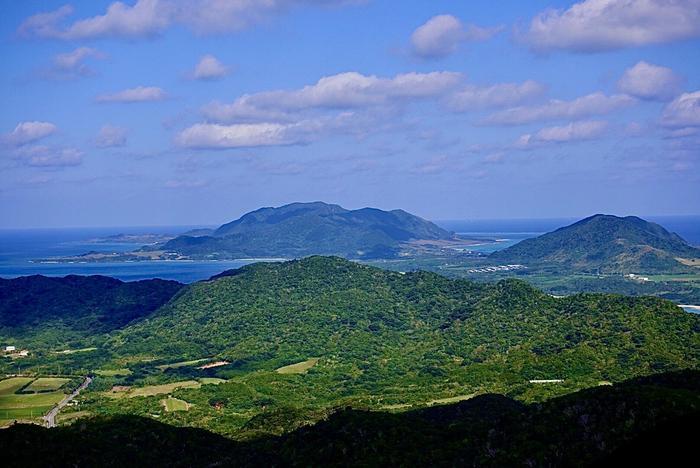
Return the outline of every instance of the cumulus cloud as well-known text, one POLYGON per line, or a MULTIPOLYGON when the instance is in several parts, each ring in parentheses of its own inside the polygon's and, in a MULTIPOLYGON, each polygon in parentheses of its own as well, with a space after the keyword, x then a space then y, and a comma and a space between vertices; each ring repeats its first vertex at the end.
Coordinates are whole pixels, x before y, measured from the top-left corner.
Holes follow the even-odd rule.
POLYGON ((26 146, 18 149, 15 155, 18 160, 24 164, 33 167, 56 168, 74 166, 82 164, 83 158, 83 153, 77 149, 71 148, 56 149, 41 145, 35 146, 26 146))
POLYGON ((50 80, 71 80, 91 76, 95 74, 94 70, 88 66, 87 61, 91 59, 94 60, 102 60, 107 56, 96 49, 88 47, 79 47, 71 51, 58 54, 54 56, 50 65, 38 71, 38 77, 50 80))
POLYGON ((694 127, 700 127, 700 90, 689 93, 683 93, 667 105, 662 113, 661 122, 664 126, 673 128, 694 127))
POLYGON ((587 53, 682 40, 700 36, 700 0, 586 0, 575 4, 567 9, 547 9, 533 18, 527 30, 520 37, 535 50, 541 51, 562 50, 587 53))
POLYGON ((176 143, 181 146, 189 148, 208 149, 218 149, 265 146, 275 146, 299 144, 305 141, 299 132, 301 124, 262 123, 225 125, 200 123, 185 129, 176 137, 176 143))
POLYGON ((491 107, 496 107, 513 106, 540 96, 545 91, 545 87, 541 84, 531 80, 520 83, 504 83, 487 86, 480 86, 468 85, 453 94, 446 100, 448 107, 453 110, 462 112, 472 110, 476 110, 491 107))
POLYGON ((413 32, 411 38, 412 49, 414 54, 423 58, 437 58, 444 57, 456 51, 460 44, 467 42, 486 41, 496 34, 503 28, 484 28, 471 24, 465 26, 459 19, 451 15, 439 15, 430 19, 413 32))
POLYGON ((339 5, 360 3, 347 0, 204 0, 138 0, 132 6, 119 1, 110 4, 104 14, 82 19, 66 24, 66 20, 73 12, 73 8, 67 5, 54 11, 41 13, 31 16, 21 24, 18 30, 19 34, 25 37, 38 37, 71 40, 91 39, 108 37, 132 39, 147 38, 157 36, 173 25, 183 25, 199 34, 226 33, 241 30, 263 21, 292 7, 307 5, 339 5))
POLYGON ((543 128, 534 134, 526 134, 521 136, 517 141, 514 146, 518 148, 524 149, 547 144, 586 140, 594 139, 604 134, 608 126, 607 122, 603 121, 582 121, 580 122, 572 122, 565 126, 556 126, 543 128))
POLYGON ((597 115, 607 114, 627 107, 635 103, 635 99, 626 95, 617 95, 607 96, 599 91, 570 101, 559 100, 553 99, 544 104, 536 106, 520 106, 496 112, 487 117, 482 123, 494 125, 519 125, 539 121, 569 119, 579 119, 597 115))
POLYGON ((127 129, 121 127, 110 125, 103 125, 101 128, 95 140, 96 147, 103 148, 118 147, 125 146, 127 141, 127 129))
POLYGON ((192 76, 194 79, 201 80, 216 80, 224 77, 229 73, 229 69, 216 58, 212 55, 208 54, 202 57, 196 66, 192 76))
POLYGON ((0 142, 1 142, 7 145, 18 147, 44 138, 55 133, 57 131, 57 127, 53 123, 37 121, 19 122, 14 130, 0 136, 0 142))
POLYGON ((632 67, 626 70, 620 79, 617 84, 619 90, 622 92, 644 100, 655 100, 662 101, 669 100, 676 96, 680 91, 683 81, 681 77, 677 75, 669 68, 654 65, 641 61, 632 67))
POLYGON ((455 89, 462 79, 462 74, 453 72, 409 73, 397 75, 393 78, 382 78, 372 75, 368 76, 355 72, 347 72, 321 78, 316 84, 290 91, 282 90, 257 93, 252 95, 245 95, 237 99, 232 104, 211 103, 202 110, 205 116, 213 120, 224 121, 283 120, 290 117, 290 112, 312 109, 346 109, 412 101, 441 96, 451 90, 455 89))
POLYGON ((99 102, 119 102, 128 103, 152 101, 159 101, 167 98, 165 91, 158 87, 149 87, 139 86, 134 88, 126 89, 116 93, 100 95, 95 99, 99 102))

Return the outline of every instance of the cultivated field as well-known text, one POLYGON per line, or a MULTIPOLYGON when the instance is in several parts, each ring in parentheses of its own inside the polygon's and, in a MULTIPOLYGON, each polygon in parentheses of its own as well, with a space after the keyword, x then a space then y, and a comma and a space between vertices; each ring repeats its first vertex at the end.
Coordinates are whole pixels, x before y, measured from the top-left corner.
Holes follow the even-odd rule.
POLYGON ((164 394, 168 394, 177 389, 184 388, 198 388, 202 385, 199 381, 192 380, 175 382, 167 384, 146 386, 144 387, 131 388, 123 392, 107 392, 107 395, 114 398, 123 398, 127 397, 130 398, 144 396, 151 396, 164 394))
POLYGON ((101 376, 105 377, 126 376, 132 374, 131 370, 127 368, 122 368, 118 369, 103 369, 94 371, 95 374, 101 376))
POLYGON ((278 368, 275 372, 282 374, 300 374, 305 373, 311 368, 315 366, 318 362, 320 358, 311 358, 311 359, 301 362, 278 368))
POLYGON ((183 400, 171 397, 161 400, 161 402, 165 408, 165 410, 169 412, 182 411, 188 411, 191 405, 187 402, 183 400))
POLYGON ((35 393, 46 392, 50 392, 58 390, 67 383, 70 382, 70 379, 64 378, 55 378, 44 377, 34 380, 27 388, 26 386, 25 391, 30 391, 35 393))

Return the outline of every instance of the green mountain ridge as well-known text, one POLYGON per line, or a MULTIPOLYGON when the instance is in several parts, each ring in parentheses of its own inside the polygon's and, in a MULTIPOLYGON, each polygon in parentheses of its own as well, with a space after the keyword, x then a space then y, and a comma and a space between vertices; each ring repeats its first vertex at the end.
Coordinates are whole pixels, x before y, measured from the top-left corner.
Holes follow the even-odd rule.
POLYGON ((84 342, 101 334, 108 333, 153 312, 173 297, 184 286, 177 282, 157 279, 127 282, 104 276, 83 276, 71 275, 59 278, 36 275, 11 279, 0 279, 0 338, 4 343, 11 344, 30 341, 34 349, 38 347, 49 348, 76 341, 84 342))
POLYGON ((700 363, 700 317, 686 313, 669 301, 648 297, 634 298, 601 294, 582 294, 556 299, 518 280, 506 280, 493 284, 480 284, 424 272, 399 274, 333 257, 311 257, 290 262, 253 264, 186 287, 178 296, 156 312, 115 332, 107 345, 117 355, 148 354, 164 358, 192 359, 213 354, 231 362, 235 368, 273 368, 315 357, 341 361, 343 366, 360 366, 362 370, 356 383, 361 386, 375 379, 428 375, 479 376, 483 381, 502 382, 509 371, 531 379, 568 375, 603 380, 618 380, 640 374, 696 366, 700 363))
POLYGON ((489 255, 490 260, 501 262, 521 263, 530 266, 540 266, 553 265, 572 271, 610 273, 664 273, 693 272, 692 268, 676 260, 680 258, 700 259, 700 250, 687 244, 681 237, 674 233, 670 233, 661 226, 633 216, 623 217, 598 214, 538 237, 524 240, 515 245, 489 255))
POLYGON ((298 257, 310 255, 337 255, 349 258, 364 258, 393 257, 398 253, 401 244, 413 240, 454 240, 454 235, 430 222, 401 210, 384 211, 372 208, 348 210, 336 205, 319 202, 306 203, 293 203, 276 208, 266 207, 248 213, 236 220, 221 226, 209 235, 189 236, 180 236, 165 243, 146 248, 146 250, 165 250, 195 258, 298 257))

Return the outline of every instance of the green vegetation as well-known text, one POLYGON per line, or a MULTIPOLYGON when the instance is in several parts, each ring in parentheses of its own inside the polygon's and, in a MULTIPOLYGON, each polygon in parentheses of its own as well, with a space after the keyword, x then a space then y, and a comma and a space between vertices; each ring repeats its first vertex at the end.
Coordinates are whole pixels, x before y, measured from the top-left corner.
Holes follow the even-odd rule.
POLYGON ((125 376, 129 375, 132 373, 130 369, 126 368, 121 368, 119 369, 106 369, 94 370, 94 374, 104 377, 108 377, 125 376))
POLYGON ((693 266, 687 266, 700 257, 700 250, 689 245, 676 234, 670 233, 660 226, 632 216, 622 218, 608 215, 595 215, 568 226, 535 238, 524 240, 515 245, 490 255, 491 261, 510 263, 520 263, 530 266, 542 266, 553 265, 560 269, 565 269, 578 272, 601 273, 693 273, 693 266))
POLYGON ((176 398, 169 397, 160 401, 164 406, 166 411, 170 412, 181 411, 188 411, 191 405, 187 402, 176 398))
POLYGON ((276 372, 282 374, 302 374, 307 372, 311 368, 317 364, 319 360, 318 358, 313 358, 308 360, 304 361, 298 363, 285 366, 276 369, 276 372))
MULTIPOLYGON (((541 402, 607 381, 616 383, 631 377, 700 366, 700 316, 686 313, 670 302, 652 297, 633 298, 609 294, 577 294, 557 299, 521 281, 510 279, 488 284, 453 279, 427 272, 396 273, 333 257, 311 257, 291 262, 253 264, 183 288, 159 310, 99 336, 95 352, 70 354, 38 353, 21 362, 24 369, 34 371, 61 367, 81 370, 79 375, 96 375, 93 384, 79 396, 79 404, 65 413, 85 411, 100 418, 127 414, 158 419, 167 424, 203 428, 238 440, 250 440, 265 435, 281 435, 326 419, 339 408, 411 411, 499 393, 522 402, 541 402), (162 401, 172 398, 192 404, 187 411, 169 411, 162 401), (529 384, 536 379, 564 379, 562 383, 547 385, 529 384), (219 367, 202 368, 202 362, 225 362, 219 367)), ((1 363, 9 371, 16 364, 7 360, 1 363)), ((55 349, 77 348, 63 344, 55 349)))
MULTIPOLYGON (((61 278, 52 278, 41 276, 22 277, 14 279, 0 279, 0 343, 15 345, 19 348, 28 349, 33 354, 44 352, 49 353, 68 350, 93 350, 100 336, 122 327, 135 320, 148 315, 169 300, 183 286, 175 281, 152 280, 132 282, 123 282, 112 278, 97 276, 71 276, 61 278)), ((65 358, 71 360, 71 353, 66 353, 65 358)))
POLYGON ((43 377, 35 379, 31 384, 24 388, 25 393, 26 392, 40 393, 45 392, 52 392, 58 390, 66 384, 72 380, 67 378, 43 377))
POLYGON ((295 203, 276 208, 262 208, 249 213, 234 221, 223 225, 209 235, 199 236, 180 236, 163 244, 159 244, 147 249, 168 251, 194 258, 217 259, 231 258, 280 257, 293 258, 316 254, 325 255, 337 255, 350 258, 373 258, 394 257, 400 249, 402 243, 415 239, 430 240, 447 240, 455 238, 452 234, 432 223, 401 210, 385 211, 369 208, 357 210, 347 210, 337 205, 316 202, 312 203, 295 203))
POLYGON ((167 384, 156 385, 152 385, 130 389, 124 392, 109 393, 110 397, 122 398, 125 397, 129 398, 150 396, 168 394, 177 389, 184 388, 198 388, 202 384, 197 381, 182 381, 180 382, 175 382, 167 384))
MULTIPOLYGON (((482 395, 452 405, 441 405, 396 413, 341 408, 330 411, 322 422, 312 426, 302 426, 285 435, 245 441, 234 441, 203 430, 177 427, 151 419, 129 416, 84 418, 79 425, 69 425, 50 430, 36 426, 16 425, 0 432, 0 446, 4 447, 4 461, 9 467, 35 465, 38 460, 51 460, 52 464, 62 466, 140 465, 207 466, 480 466, 488 467, 517 466, 682 466, 693 456, 696 421, 700 414, 700 372, 685 371, 593 388, 536 404, 526 405, 499 395, 482 395)), ((269 429, 291 414, 269 412, 249 422, 250 430, 269 429)), ((173 418, 188 417, 197 407, 193 405, 190 410, 164 413, 173 418)))

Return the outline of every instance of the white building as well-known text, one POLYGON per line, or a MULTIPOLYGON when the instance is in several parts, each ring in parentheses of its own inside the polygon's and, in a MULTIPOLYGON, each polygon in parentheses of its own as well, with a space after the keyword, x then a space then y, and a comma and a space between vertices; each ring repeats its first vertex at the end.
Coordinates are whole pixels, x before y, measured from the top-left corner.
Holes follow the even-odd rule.
POLYGON ((5 346, 4 351, 7 352, 12 352, 16 351, 16 347, 14 346, 5 346))

